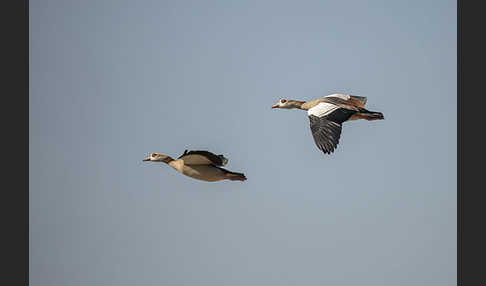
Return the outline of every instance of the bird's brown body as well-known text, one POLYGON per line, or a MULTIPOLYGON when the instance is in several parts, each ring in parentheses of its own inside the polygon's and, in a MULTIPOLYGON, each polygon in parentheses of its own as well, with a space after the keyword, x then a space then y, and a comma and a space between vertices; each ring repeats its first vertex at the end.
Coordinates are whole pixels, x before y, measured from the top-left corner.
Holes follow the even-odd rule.
POLYGON ((365 97, 341 94, 333 94, 325 97, 309 101, 302 101, 281 99, 278 103, 272 106, 272 108, 291 109, 297 109, 306 110, 308 114, 310 122, 310 126, 314 140, 319 149, 325 153, 331 154, 338 145, 341 133, 342 123, 348 121, 361 119, 370 120, 381 120, 385 118, 381 112, 375 112, 367 110, 365 106, 367 98, 365 97))
POLYGON ((237 173, 229 171, 220 167, 226 165, 228 160, 222 155, 216 155, 207 151, 185 151, 179 158, 175 160, 169 156, 155 153, 153 153, 143 161, 164 162, 179 172, 192 178, 209 182, 213 182, 228 179, 226 180, 239 181, 245 181, 246 179, 245 175, 241 173, 237 173))

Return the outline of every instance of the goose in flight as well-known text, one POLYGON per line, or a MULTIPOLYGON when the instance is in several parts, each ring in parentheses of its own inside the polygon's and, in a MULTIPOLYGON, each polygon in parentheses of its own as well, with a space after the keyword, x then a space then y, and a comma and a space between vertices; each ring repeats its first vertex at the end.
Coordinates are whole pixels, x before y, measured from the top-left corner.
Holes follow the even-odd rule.
POLYGON ((365 109, 366 97, 343 94, 332 94, 322 98, 310 101, 302 101, 281 99, 278 103, 272 106, 272 108, 291 109, 297 108, 298 109, 306 110, 310 121, 310 127, 313 137, 315 143, 320 150, 325 153, 330 154, 336 149, 339 142, 343 122, 360 119, 371 120, 381 120, 385 118, 381 112, 375 112, 365 109))
POLYGON ((179 158, 175 160, 169 156, 161 154, 155 153, 150 154, 147 158, 143 159, 143 161, 164 162, 179 172, 187 176, 200 180, 211 182, 213 182, 227 179, 233 181, 245 181, 247 177, 242 173, 238 173, 232 172, 220 167, 226 165, 229 160, 222 155, 216 155, 210 152, 201 150, 191 151, 185 150, 183 154, 179 158))

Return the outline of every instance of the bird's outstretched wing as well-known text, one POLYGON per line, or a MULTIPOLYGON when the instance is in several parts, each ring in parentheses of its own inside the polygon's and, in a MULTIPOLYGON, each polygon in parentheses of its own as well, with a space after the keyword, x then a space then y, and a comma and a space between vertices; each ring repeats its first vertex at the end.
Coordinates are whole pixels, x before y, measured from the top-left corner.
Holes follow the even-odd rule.
POLYGON ((358 96, 346 94, 331 94, 326 96, 322 99, 326 98, 328 100, 336 99, 337 98, 341 99, 345 101, 349 104, 363 108, 365 108, 365 105, 367 101, 367 97, 362 96, 358 96))
POLYGON ((322 152, 329 154, 333 152, 336 148, 339 142, 342 127, 341 124, 329 120, 325 117, 320 117, 313 115, 309 115, 310 124, 310 128, 316 145, 322 152))
POLYGON ((185 150, 183 154, 178 158, 183 160, 185 164, 196 165, 206 165, 225 166, 229 160, 222 155, 217 155, 212 153, 208 151, 201 150, 197 150, 191 151, 185 150))

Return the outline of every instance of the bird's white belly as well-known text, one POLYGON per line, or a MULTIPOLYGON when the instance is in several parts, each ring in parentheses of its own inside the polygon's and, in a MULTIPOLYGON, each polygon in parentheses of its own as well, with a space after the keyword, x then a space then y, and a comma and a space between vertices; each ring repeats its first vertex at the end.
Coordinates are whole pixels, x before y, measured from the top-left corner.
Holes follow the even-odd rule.
POLYGON ((184 165, 182 171, 183 174, 190 177, 201 180, 211 182, 218 181, 226 178, 224 172, 217 168, 209 165, 184 165))

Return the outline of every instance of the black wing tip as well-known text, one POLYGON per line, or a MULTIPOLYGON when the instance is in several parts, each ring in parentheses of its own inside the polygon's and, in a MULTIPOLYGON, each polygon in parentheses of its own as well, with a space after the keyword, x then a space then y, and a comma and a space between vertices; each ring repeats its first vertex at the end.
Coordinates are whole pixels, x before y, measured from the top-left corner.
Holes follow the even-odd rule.
POLYGON ((333 152, 337 150, 339 143, 339 139, 341 138, 336 138, 336 140, 334 141, 319 141, 319 140, 315 138, 315 140, 314 140, 319 150, 320 150, 325 154, 331 155, 333 152))
POLYGON ((319 148, 324 154, 328 154, 328 155, 332 154, 335 150, 336 149, 332 149, 326 150, 328 149, 323 149, 319 148))

